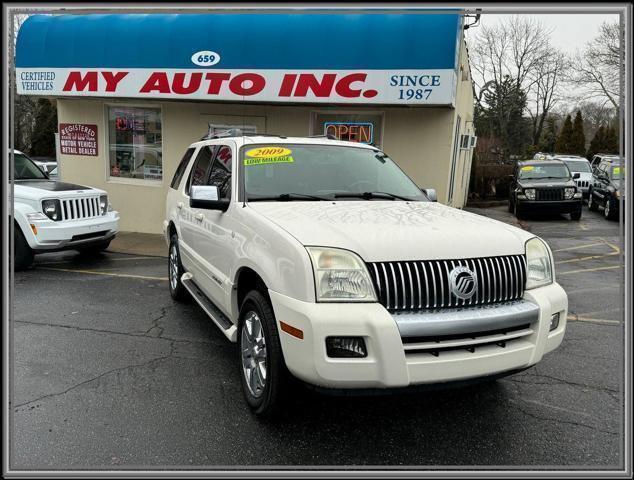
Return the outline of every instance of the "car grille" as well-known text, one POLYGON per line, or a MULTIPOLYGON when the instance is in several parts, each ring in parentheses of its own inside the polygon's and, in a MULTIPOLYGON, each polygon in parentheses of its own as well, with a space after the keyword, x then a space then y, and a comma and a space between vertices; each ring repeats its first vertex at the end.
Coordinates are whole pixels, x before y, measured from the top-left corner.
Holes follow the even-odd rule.
POLYGON ((589 181, 585 180, 576 180, 576 185, 581 188, 585 188, 589 187, 589 181))
POLYGON ((453 307, 485 304, 522 299, 526 278, 526 267, 524 255, 505 256, 455 260, 411 261, 385 262, 368 263, 368 269, 380 303, 390 311, 398 311, 453 307), (450 272, 457 266, 468 267, 477 277, 477 290, 470 299, 464 300, 454 295, 450 288, 450 272))
POLYGON ((404 349, 406 355, 423 353, 430 354, 437 357, 443 353, 455 350, 466 350, 474 354, 477 349, 494 345, 505 349, 508 344, 524 339, 534 333, 530 324, 523 325, 501 329, 455 335, 447 335, 428 337, 403 337, 402 341, 404 349))
POLYGON ((67 220, 72 220, 88 218, 100 216, 99 196, 93 197, 85 197, 70 199, 62 199, 61 201, 62 221, 67 220))
POLYGON ((549 189, 536 189, 536 200, 549 201, 558 201, 564 199, 564 192, 563 188, 553 188, 549 189))

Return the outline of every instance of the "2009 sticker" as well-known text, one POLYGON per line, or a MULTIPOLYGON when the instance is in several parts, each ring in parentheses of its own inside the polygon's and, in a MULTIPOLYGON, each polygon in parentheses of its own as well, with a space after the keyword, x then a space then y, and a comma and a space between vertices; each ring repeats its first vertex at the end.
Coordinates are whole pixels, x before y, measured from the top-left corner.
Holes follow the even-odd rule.
POLYGON ((292 150, 287 148, 270 146, 268 147, 261 147, 250 150, 246 152, 246 157, 261 158, 285 157, 292 154, 292 150))

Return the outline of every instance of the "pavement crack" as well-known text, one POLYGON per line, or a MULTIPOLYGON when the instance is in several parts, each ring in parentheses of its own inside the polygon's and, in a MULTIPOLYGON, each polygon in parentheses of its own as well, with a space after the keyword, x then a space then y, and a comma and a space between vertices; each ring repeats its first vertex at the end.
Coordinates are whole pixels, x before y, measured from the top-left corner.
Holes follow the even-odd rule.
POLYGON ((544 374, 534 373, 527 373, 521 376, 509 379, 510 381, 514 381, 518 383, 549 384, 546 382, 523 382, 518 379, 525 377, 540 377, 549 379, 555 381, 556 383, 568 385, 574 387, 582 387, 590 389, 608 392, 614 394, 620 394, 619 390, 606 387, 585 384, 562 379, 561 378, 544 374))
POLYGON ((165 329, 158 324, 167 314, 168 307, 161 307, 161 312, 159 316, 155 318, 151 321, 151 326, 144 333, 149 336, 150 332, 156 329, 158 333, 155 337, 161 337, 165 329))
POLYGON ((53 328, 60 328, 81 331, 87 331, 106 334, 127 336, 128 337, 147 338, 149 339, 169 341, 186 344, 214 345, 213 343, 204 341, 180 339, 169 337, 150 335, 146 334, 146 332, 140 333, 134 333, 115 331, 104 329, 99 329, 87 327, 83 327, 68 325, 51 323, 27 321, 25 320, 13 320, 13 322, 40 326, 45 326, 53 328))
POLYGON ((148 361, 136 364, 127 365, 123 367, 120 367, 109 370, 98 375, 78 383, 70 387, 63 391, 44 395, 20 404, 14 406, 16 414, 18 413, 20 408, 42 400, 59 396, 64 395, 82 386, 86 385, 102 378, 108 375, 134 368, 144 367, 167 359, 173 357, 175 349, 174 342, 171 342, 169 354, 157 357, 154 358, 148 361))
MULTIPOLYGON (((537 413, 530 412, 520 406, 518 401, 511 399, 509 399, 510 402, 516 405, 518 411, 519 411, 525 415, 541 421, 549 421, 562 424, 566 424, 581 427, 588 428, 599 432, 604 433, 611 435, 619 435, 621 432, 616 432, 609 430, 605 430, 597 428, 595 426, 579 422, 568 420, 564 420, 560 418, 556 418, 535 414, 537 413)), ((520 399, 521 402, 525 400, 520 399)))

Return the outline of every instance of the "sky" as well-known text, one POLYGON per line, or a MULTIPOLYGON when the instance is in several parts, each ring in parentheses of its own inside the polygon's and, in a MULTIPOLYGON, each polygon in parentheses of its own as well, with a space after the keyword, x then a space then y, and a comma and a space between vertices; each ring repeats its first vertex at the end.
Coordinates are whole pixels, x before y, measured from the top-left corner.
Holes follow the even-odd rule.
MULTIPOLYGON (((618 14, 570 13, 563 14, 531 14, 533 15, 522 14, 522 16, 528 16, 533 17, 540 21, 548 29, 552 30, 551 38, 553 46, 558 47, 568 53, 574 53, 576 49, 582 49, 584 44, 598 34, 600 25, 605 21, 612 22, 617 22, 619 18, 618 14)), ((482 14, 480 21, 480 25, 492 26, 502 21, 511 14, 482 14)), ((478 27, 474 27, 472 30, 468 30, 467 33, 476 33, 478 27)))

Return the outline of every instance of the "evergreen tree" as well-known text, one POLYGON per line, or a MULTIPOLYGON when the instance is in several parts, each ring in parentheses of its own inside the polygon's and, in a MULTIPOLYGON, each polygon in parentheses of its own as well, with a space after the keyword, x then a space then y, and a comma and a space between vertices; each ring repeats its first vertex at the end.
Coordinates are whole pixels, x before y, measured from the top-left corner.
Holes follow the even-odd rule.
POLYGON ((572 120, 570 115, 567 115, 562 128, 559 136, 556 141, 555 152, 562 154, 570 154, 574 153, 572 144, 573 130, 572 120))
POLYGON ((578 110, 574 120, 573 129, 571 139, 570 151, 566 153, 569 153, 582 156, 586 153, 585 142, 585 137, 581 112, 578 110))
POLYGON ((606 129, 602 124, 597 130, 593 138, 590 143, 587 153, 586 157, 588 160, 592 160, 593 156, 598 153, 604 153, 603 150, 605 145, 606 133, 606 129))
POLYGON ((543 133, 542 138, 539 145, 539 151, 544 152, 548 152, 553 153, 555 150, 557 138, 557 134, 556 121, 555 117, 549 116, 546 121, 546 126, 543 133))
POLYGON ((503 145, 503 156, 507 157, 511 155, 524 155, 529 141, 530 129, 527 124, 528 120, 522 117, 526 107, 527 99, 526 93, 520 88, 515 80, 508 76, 500 83, 495 85, 484 94, 484 99, 487 106, 482 113, 481 122, 486 124, 485 128, 492 136, 500 139, 503 145))
POLYGON ((606 133, 603 148, 604 148, 603 153, 618 154, 619 152, 619 146, 618 135, 615 127, 611 126, 606 129, 606 133))
POLYGON ((49 100, 44 98, 39 98, 36 105, 33 133, 31 144, 30 155, 35 156, 50 157, 55 158, 55 139, 54 135, 57 130, 57 114, 56 110, 49 100))

